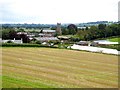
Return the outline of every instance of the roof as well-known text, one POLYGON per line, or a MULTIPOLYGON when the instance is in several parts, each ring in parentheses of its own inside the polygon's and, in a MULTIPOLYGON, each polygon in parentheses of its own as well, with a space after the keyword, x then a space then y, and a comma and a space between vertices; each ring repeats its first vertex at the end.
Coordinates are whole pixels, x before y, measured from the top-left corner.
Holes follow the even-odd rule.
POLYGON ((57 31, 55 30, 43 30, 43 32, 48 32, 55 33, 57 31))
POLYGON ((83 50, 94 52, 97 52, 111 54, 120 55, 119 51, 118 51, 115 49, 102 48, 98 47, 87 46, 83 46, 74 44, 75 45, 71 46, 72 49, 83 50))
POLYGON ((99 44, 120 44, 117 42, 111 42, 107 40, 96 40, 98 41, 93 41, 99 44))
POLYGON ((46 35, 45 34, 41 33, 38 34, 42 36, 42 35, 46 35))
POLYGON ((19 32, 16 34, 27 34, 27 32, 19 32))
POLYGON ((91 42, 87 41, 80 41, 76 44, 89 44, 91 42))
POLYGON ((58 36, 59 39, 69 39, 71 37, 62 36, 58 36))
POLYGON ((56 37, 37 37, 36 39, 41 41, 45 41, 56 40, 60 40, 56 37))

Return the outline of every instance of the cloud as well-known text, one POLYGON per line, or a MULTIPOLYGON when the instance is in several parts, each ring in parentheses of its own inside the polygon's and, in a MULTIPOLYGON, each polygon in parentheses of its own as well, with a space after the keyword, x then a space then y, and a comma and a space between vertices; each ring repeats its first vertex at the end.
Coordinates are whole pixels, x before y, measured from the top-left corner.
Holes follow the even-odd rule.
POLYGON ((104 20, 113 21, 117 21, 118 10, 117 9, 118 1, 120 0, 1 0, 0 3, 0 13, 2 14, 0 17, 0 22, 11 22, 15 23, 19 22, 39 23, 58 23, 56 22, 66 23, 70 22, 71 23, 84 22, 95 21, 104 20))

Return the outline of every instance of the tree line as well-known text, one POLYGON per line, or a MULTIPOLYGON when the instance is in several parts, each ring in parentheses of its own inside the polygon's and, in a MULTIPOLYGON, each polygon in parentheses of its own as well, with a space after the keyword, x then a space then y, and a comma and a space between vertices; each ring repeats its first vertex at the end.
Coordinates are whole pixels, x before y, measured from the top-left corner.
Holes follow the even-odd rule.
MULTIPOLYGON (((120 24, 114 24, 108 25, 104 24, 100 24, 97 26, 91 26, 90 28, 86 27, 85 29, 78 29, 76 25, 72 24, 68 25, 67 27, 63 27, 61 28, 62 30, 62 34, 65 35, 72 35, 71 39, 70 40, 74 42, 82 40, 92 40, 100 38, 105 38, 113 36, 119 36, 120 34, 120 24)), ((0 35, 1 38, 4 39, 12 39, 17 38, 15 39, 20 39, 22 38, 24 43, 29 43, 30 41, 28 37, 26 37, 28 36, 24 34, 18 35, 17 32, 19 32, 14 30, 16 29, 12 28, 2 28, 2 32, 1 30, 0 33, 2 33, 2 35, 0 35)), ((23 30, 19 29, 21 30, 19 31, 25 31, 23 30)))
POLYGON ((99 38, 105 38, 113 36, 119 36, 120 34, 120 24, 114 24, 108 25, 104 24, 100 24, 97 26, 91 26, 90 28, 86 27, 85 29, 78 29, 74 24, 70 24, 69 26, 65 28, 66 27, 62 28, 62 34, 65 35, 74 35, 74 37, 70 38, 75 41, 84 40, 93 40, 99 38))

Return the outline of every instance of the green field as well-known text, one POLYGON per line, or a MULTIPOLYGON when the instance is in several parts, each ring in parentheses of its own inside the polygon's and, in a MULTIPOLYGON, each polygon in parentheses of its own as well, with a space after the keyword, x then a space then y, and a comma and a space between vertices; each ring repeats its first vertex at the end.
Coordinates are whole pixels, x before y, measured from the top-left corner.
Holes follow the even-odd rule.
POLYGON ((12 47, 14 48, 8 47, 3 47, 2 50, 2 84, 3 88, 117 88, 118 86, 118 57, 114 55, 108 55, 104 54, 94 53, 79 51, 60 49, 46 48, 38 48, 12 47))
POLYGON ((120 42, 120 37, 115 37, 107 39, 108 40, 112 42, 120 42))

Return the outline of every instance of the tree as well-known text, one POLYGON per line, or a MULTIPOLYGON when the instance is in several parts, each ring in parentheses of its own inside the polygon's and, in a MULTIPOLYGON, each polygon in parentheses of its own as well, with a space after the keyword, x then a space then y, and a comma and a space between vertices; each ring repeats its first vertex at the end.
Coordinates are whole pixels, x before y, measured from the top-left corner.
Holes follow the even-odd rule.
POLYGON ((99 30, 105 30, 106 26, 106 24, 99 24, 98 27, 99 30))
POLYGON ((90 40, 94 39, 98 37, 98 28, 95 26, 91 26, 90 29, 87 30, 88 34, 87 32, 86 38, 88 38, 90 40))
POLYGON ((12 28, 6 28, 8 29, 3 29, 2 32, 2 39, 13 39, 17 37, 17 32, 12 28))
POLYGON ((69 34, 74 34, 72 35, 76 34, 77 30, 77 26, 73 24, 69 24, 71 25, 68 25, 67 29, 69 30, 69 34))
POLYGON ((24 29, 21 28, 17 31, 20 32, 25 32, 24 29))
POLYGON ((99 23, 98 28, 100 31, 101 36, 100 34, 101 37, 106 37, 106 31, 105 27, 106 29, 106 24, 100 24, 99 23))
POLYGON ((105 29, 105 33, 106 37, 108 37, 112 36, 112 28, 111 30, 110 26, 107 26, 105 29))
POLYGON ((26 36, 28 35, 22 34, 20 36, 21 39, 22 37, 23 43, 29 43, 30 41, 28 37, 26 36))
POLYGON ((13 39, 17 37, 17 32, 14 30, 10 30, 9 35, 9 39, 13 39))
POLYGON ((120 35, 120 24, 114 24, 110 25, 110 27, 112 30, 112 34, 113 36, 120 35))
POLYGON ((64 35, 68 35, 69 33, 68 29, 64 28, 60 29, 62 30, 62 34, 64 35))

